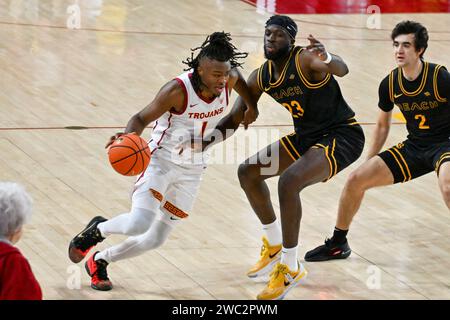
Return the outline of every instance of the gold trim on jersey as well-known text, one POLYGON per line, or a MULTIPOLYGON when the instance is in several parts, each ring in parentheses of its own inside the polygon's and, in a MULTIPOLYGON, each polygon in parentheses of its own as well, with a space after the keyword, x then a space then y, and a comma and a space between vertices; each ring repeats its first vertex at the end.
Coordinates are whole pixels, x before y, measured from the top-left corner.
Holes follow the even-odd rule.
POLYGON ((298 157, 299 159, 301 156, 296 149, 292 143, 289 138, 286 138, 286 139, 294 152, 298 157))
POLYGON ((409 167, 403 156, 397 148, 397 147, 394 146, 392 149, 393 150, 398 154, 401 160, 404 165, 405 166, 403 167, 407 169, 405 170, 408 174, 408 176, 407 177, 405 173, 405 179, 407 179, 403 182, 411 180, 411 173, 409 169, 409 167))
POLYGON ((437 163, 436 162, 435 170, 438 174, 439 172, 439 170, 443 160, 446 159, 450 159, 450 152, 446 152, 442 154, 439 159, 437 163))
POLYGON ((330 178, 335 175, 337 174, 337 161, 334 155, 335 148, 336 144, 336 139, 333 139, 333 143, 331 153, 330 155, 334 162, 335 167, 334 168, 334 172, 332 176, 330 178))
POLYGON ((447 99, 440 96, 438 92, 437 79, 438 74, 439 70, 442 66, 441 65, 437 65, 435 68, 434 74, 433 77, 433 87, 437 101, 440 102, 447 102, 447 99))
POLYGON ((428 62, 424 62, 424 67, 423 65, 424 70, 422 76, 421 84, 419 86, 414 92, 409 92, 403 87, 402 78, 402 72, 401 68, 398 68, 398 82, 401 90, 404 95, 409 96, 415 96, 419 94, 423 89, 425 86, 427 78, 428 70, 428 66, 429 66, 428 62))
POLYGON ((391 153, 398 165, 401 170, 404 177, 403 183, 404 182, 408 179, 407 178, 405 172, 402 166, 397 157, 393 152, 391 149, 386 150, 390 153, 391 153))
POLYGON ((318 148, 322 148, 324 149, 324 153, 326 158, 329 163, 330 168, 330 172, 329 176, 323 181, 326 181, 330 179, 334 170, 333 169, 333 165, 331 160, 329 156, 328 155, 328 146, 325 146, 321 144, 316 144, 312 147, 318 148))
POLYGON ((317 83, 313 83, 309 82, 307 78, 303 75, 301 68, 300 57, 300 53, 304 50, 301 47, 295 57, 296 68, 301 80, 306 87, 310 89, 317 89, 323 86, 329 81, 331 77, 331 73, 327 73, 324 79, 317 83))
MULTIPOLYGON (((291 51, 289 56, 278 79, 275 83, 271 83, 272 75, 272 63, 269 59, 267 63, 268 67, 269 79, 268 83, 269 85, 266 89, 264 86, 264 91, 267 91, 278 86, 284 81, 285 75, 290 63, 293 54, 295 50, 295 46, 291 51)), ((263 84, 262 80, 262 76, 261 79, 261 84, 263 84)))
POLYGON ((257 75, 257 84, 260 90, 263 91, 264 91, 263 85, 262 82, 262 75, 264 67, 264 63, 263 65, 259 67, 257 75))
POLYGON ((324 150, 325 156, 329 163, 330 167, 330 173, 328 177, 323 181, 326 181, 332 178, 337 172, 337 162, 335 157, 334 154, 336 143, 336 139, 333 139, 333 143, 332 145, 331 152, 329 152, 330 148, 330 146, 326 146, 318 143, 313 146, 313 148, 323 148, 324 150))
POLYGON ((284 141, 283 140, 283 139, 290 140, 286 137, 284 137, 280 139, 280 141, 282 145, 285 149, 289 155, 292 159, 294 161, 298 160, 293 156, 293 155, 289 149, 286 145, 284 141))
POLYGON ((394 74, 393 76, 394 71, 390 71, 392 72, 389 75, 389 94, 391 102, 395 103, 394 102, 394 95, 393 82, 394 74))
POLYGON ((347 120, 347 125, 356 125, 360 123, 354 118, 356 117, 352 117, 348 119, 347 120))

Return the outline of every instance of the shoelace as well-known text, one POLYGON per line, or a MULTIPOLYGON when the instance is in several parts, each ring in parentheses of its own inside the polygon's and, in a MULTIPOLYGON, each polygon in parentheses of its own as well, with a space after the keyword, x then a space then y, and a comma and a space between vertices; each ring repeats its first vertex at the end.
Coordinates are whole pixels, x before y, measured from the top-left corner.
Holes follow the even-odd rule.
POLYGON ((267 255, 268 249, 265 245, 262 245, 261 249, 260 256, 263 257, 266 255, 267 255))
POLYGON ((101 235, 99 230, 95 227, 94 229, 88 230, 84 236, 84 237, 77 239, 77 244, 81 250, 86 250, 99 242, 102 242, 104 239, 101 235))
POLYGON ((263 245, 261 247, 261 251, 260 255, 261 257, 262 258, 269 255, 270 251, 269 248, 270 247, 269 242, 264 236, 262 239, 263 241, 263 245))
POLYGON ((287 266, 282 264, 278 264, 275 268, 270 274, 270 277, 269 286, 272 284, 276 283, 276 281, 280 275, 283 275, 283 279, 284 277, 284 276, 288 271, 287 266))

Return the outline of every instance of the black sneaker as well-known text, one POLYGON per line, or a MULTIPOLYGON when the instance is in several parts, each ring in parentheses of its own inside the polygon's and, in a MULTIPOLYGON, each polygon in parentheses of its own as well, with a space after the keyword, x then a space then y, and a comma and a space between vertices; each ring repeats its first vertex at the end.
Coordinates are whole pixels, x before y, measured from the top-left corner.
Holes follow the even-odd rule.
POLYGON ((335 259, 344 259, 351 255, 351 251, 347 239, 343 244, 338 244, 334 243, 331 239, 326 239, 325 244, 318 247, 310 251, 305 254, 305 261, 313 262, 324 261, 335 259))
POLYGON ((85 266, 86 270, 88 274, 91 278, 91 288, 102 291, 108 291, 113 288, 112 284, 107 274, 107 268, 108 264, 104 259, 95 260, 95 256, 98 252, 98 251, 86 261, 85 266))
POLYGON ((101 242, 106 238, 103 238, 100 232, 97 227, 98 224, 108 220, 100 216, 96 216, 88 224, 85 229, 72 239, 70 243, 68 252, 70 260, 75 263, 77 263, 84 259, 84 258, 92 247, 94 247, 97 243, 101 242))

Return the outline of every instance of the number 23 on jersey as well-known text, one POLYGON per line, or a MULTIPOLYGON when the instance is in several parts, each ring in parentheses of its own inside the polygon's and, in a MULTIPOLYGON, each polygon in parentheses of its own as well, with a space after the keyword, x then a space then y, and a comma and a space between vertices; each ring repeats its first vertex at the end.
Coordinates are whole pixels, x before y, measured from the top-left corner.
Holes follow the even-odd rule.
POLYGON ((282 104, 291 114, 293 118, 298 118, 303 116, 304 115, 304 111, 299 102, 294 100, 289 103, 282 103, 282 104))

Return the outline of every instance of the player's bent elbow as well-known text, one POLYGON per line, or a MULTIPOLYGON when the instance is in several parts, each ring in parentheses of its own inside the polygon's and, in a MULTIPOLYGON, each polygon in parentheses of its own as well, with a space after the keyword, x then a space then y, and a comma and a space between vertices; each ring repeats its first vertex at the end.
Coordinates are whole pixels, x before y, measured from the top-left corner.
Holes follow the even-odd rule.
POLYGON ((349 73, 349 69, 348 69, 347 65, 344 64, 340 69, 339 71, 334 74, 339 77, 343 77, 349 73))
POLYGON ((349 69, 348 69, 347 65, 345 65, 344 72, 342 76, 344 76, 348 74, 349 73, 349 69))

